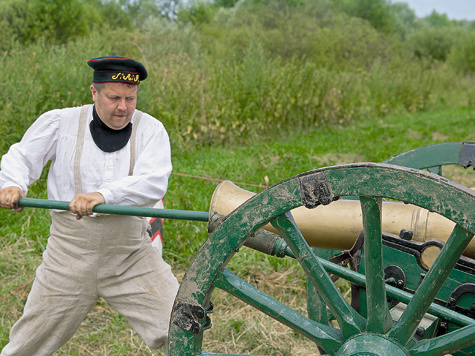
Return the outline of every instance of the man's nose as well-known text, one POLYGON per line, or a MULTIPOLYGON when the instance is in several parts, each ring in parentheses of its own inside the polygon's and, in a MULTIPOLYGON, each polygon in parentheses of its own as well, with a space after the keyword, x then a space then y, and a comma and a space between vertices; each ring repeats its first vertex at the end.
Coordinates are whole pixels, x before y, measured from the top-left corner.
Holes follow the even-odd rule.
POLYGON ((127 106, 125 98, 119 101, 118 109, 122 111, 125 111, 127 108, 127 106))

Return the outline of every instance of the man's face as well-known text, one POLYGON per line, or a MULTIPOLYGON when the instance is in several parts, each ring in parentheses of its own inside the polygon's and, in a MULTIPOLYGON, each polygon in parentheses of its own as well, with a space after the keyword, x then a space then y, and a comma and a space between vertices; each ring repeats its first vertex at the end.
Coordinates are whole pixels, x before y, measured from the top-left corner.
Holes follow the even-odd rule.
POLYGON ((136 107, 137 97, 138 85, 130 85, 123 83, 106 83, 103 89, 99 91, 92 85, 90 86, 97 113, 104 124, 110 128, 115 130, 119 130, 127 126, 131 119, 136 107))

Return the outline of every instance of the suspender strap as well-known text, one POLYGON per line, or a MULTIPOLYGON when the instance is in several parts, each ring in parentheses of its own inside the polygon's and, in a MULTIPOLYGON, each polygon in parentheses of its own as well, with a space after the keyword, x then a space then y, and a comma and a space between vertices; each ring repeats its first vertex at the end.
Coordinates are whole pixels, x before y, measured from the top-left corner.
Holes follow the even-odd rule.
MULTIPOLYGON (((87 116, 89 109, 91 105, 84 105, 81 109, 78 126, 78 130, 75 154, 74 163, 74 176, 75 194, 82 193, 81 179, 80 172, 80 164, 84 142, 85 133, 87 125, 87 116)), ((135 165, 135 152, 136 134, 139 123, 142 116, 142 112, 137 110, 136 113, 133 124, 131 136, 129 141, 130 143, 130 161, 129 176, 133 175, 133 169, 135 165)))
POLYGON ((130 152, 130 161, 129 176, 133 176, 133 171, 135 164, 135 154, 136 134, 137 128, 139 124, 140 120, 142 116, 142 112, 136 109, 136 113, 133 124, 131 136, 129 140, 130 144, 131 151, 130 152))
POLYGON ((82 192, 80 172, 80 164, 82 153, 86 126, 87 116, 89 109, 91 105, 84 105, 81 109, 78 126, 78 132, 77 137, 75 154, 74 163, 74 174, 75 194, 78 194, 82 192))

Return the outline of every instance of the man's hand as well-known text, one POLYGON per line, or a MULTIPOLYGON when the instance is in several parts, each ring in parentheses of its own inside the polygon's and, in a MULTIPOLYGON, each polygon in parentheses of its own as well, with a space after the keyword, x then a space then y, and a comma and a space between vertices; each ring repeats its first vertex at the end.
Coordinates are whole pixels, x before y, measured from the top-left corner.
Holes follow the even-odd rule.
POLYGON ((24 207, 18 207, 20 197, 21 198, 26 196, 20 188, 15 186, 11 186, 6 188, 0 189, 0 207, 7 209, 14 209, 14 214, 18 213, 24 210, 24 207))
POLYGON ((83 193, 77 194, 69 204, 70 211, 77 215, 77 220, 81 219, 84 216, 88 216, 93 214, 93 209, 96 205, 105 203, 105 199, 104 199, 103 195, 97 192, 91 193, 83 193))

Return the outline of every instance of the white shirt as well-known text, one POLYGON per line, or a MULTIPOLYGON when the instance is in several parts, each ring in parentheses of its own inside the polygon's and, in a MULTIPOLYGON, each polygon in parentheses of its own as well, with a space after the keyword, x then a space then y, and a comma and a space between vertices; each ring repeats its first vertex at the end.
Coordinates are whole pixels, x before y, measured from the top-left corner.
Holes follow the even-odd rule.
MULTIPOLYGON (((104 196, 106 204, 151 207, 165 195, 172 167, 169 137, 162 123, 144 112, 136 134, 135 163, 132 176, 129 176, 130 156, 130 141, 119 151, 109 153, 101 150, 95 145, 89 129, 89 124, 92 119, 92 105, 89 109, 80 166, 82 189, 83 193, 99 192, 104 196)), ((26 132, 21 141, 11 146, 7 154, 3 156, 0 165, 0 187, 19 186, 27 195, 28 186, 39 178, 44 167, 48 161, 52 161, 48 176, 48 199, 53 200, 70 201, 75 197, 74 180, 74 161, 77 137, 80 107, 49 111, 40 116, 26 132)))

